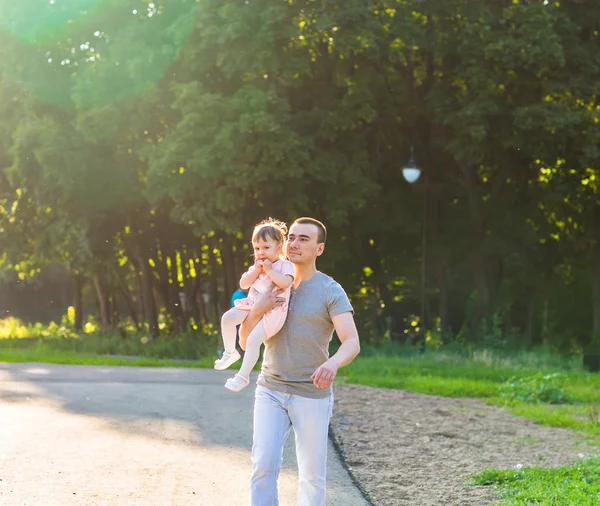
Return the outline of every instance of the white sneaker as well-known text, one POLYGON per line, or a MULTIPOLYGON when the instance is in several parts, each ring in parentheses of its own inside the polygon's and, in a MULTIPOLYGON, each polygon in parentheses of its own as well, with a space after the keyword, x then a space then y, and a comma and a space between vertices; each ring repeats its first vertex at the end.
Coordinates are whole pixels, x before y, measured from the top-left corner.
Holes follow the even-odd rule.
POLYGON ((236 349, 233 353, 224 352, 221 358, 216 360, 214 364, 214 369, 219 370, 225 370, 237 361, 242 357, 236 349))
POLYGON ((242 376, 238 373, 233 377, 227 380, 224 387, 234 392, 238 392, 244 388, 249 385, 249 379, 242 376))

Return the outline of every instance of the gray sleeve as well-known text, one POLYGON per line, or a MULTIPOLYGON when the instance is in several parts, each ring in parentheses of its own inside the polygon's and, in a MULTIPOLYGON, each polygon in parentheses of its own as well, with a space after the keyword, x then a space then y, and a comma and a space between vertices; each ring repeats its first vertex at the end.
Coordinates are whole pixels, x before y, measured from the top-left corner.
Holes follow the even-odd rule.
POLYGON ((355 313, 346 293, 339 283, 333 282, 330 286, 328 291, 327 300, 328 311, 330 318, 346 312, 355 313))

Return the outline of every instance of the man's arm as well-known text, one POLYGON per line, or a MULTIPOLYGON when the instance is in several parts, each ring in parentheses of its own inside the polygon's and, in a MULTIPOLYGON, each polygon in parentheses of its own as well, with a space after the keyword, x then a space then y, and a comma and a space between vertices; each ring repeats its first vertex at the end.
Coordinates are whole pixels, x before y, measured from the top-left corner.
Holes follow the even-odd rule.
POLYGON ((264 314, 274 308, 282 305, 285 301, 284 297, 281 296, 284 290, 279 289, 267 293, 261 294, 255 301, 248 315, 240 327, 239 332, 239 344, 242 350, 246 350, 247 339, 250 333, 259 322, 264 314))
POLYGON ((311 378, 317 388, 328 388, 333 382, 336 376, 338 369, 350 363, 360 353, 360 343, 357 329, 351 312, 344 312, 332 318, 335 330, 342 344, 336 353, 332 356, 314 372, 311 378))

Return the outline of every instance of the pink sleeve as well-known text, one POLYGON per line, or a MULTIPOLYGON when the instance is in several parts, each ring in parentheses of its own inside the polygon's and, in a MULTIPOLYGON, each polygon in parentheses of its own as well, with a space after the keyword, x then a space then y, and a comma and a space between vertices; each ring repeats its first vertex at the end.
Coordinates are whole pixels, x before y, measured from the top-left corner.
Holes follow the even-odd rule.
POLYGON ((292 263, 284 259, 281 270, 282 274, 292 276, 293 279, 295 276, 293 265, 292 263))

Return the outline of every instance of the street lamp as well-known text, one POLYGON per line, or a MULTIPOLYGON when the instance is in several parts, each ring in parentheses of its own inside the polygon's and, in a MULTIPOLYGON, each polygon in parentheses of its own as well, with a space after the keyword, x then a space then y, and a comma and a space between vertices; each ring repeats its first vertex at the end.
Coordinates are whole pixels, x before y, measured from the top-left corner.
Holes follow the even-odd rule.
MULTIPOLYGON (((420 346, 420 352, 424 353, 426 345, 425 309, 426 264, 427 214, 427 181, 425 176, 424 180, 423 199, 422 245, 421 274, 421 322, 422 332, 420 346)), ((402 170, 403 177, 407 182, 412 184, 418 180, 421 174, 421 170, 416 166, 413 154, 413 149, 411 146, 411 154, 407 165, 402 170)))
POLYGON ((406 181, 411 184, 417 181, 420 176, 421 171, 416 165, 414 160, 413 151, 411 147, 411 154, 408 163, 402 170, 403 176, 406 181))

